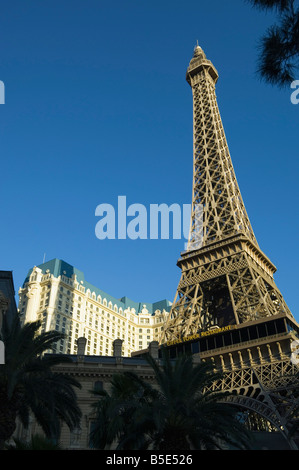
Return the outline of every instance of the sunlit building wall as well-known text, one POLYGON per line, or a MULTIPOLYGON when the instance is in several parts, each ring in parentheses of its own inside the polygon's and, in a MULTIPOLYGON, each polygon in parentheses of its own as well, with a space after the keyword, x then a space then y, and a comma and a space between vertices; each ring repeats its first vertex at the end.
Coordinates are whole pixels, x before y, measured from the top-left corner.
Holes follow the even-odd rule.
POLYGON ((153 303, 142 303, 135 302, 125 297, 117 299, 99 289, 86 281, 83 273, 67 263, 58 259, 54 259, 31 269, 19 291, 19 303, 18 307, 23 323, 37 320, 41 320, 41 331, 56 330, 65 334, 65 338, 56 343, 54 353, 77 354, 77 338, 84 336, 87 341, 85 354, 94 355, 113 356, 113 340, 118 339, 123 339, 122 352, 123 356, 130 356, 132 352, 147 348, 150 341, 159 341, 171 304, 168 300, 163 300, 153 303))

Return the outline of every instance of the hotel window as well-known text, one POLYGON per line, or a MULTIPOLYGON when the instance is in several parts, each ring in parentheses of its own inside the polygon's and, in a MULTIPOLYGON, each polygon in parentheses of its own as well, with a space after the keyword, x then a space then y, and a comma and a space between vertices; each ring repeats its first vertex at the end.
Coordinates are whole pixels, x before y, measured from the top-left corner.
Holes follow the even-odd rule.
POLYGON ((47 317, 47 313, 46 311, 44 312, 43 313, 42 325, 41 326, 43 331, 45 331, 47 317))
POLYGON ((55 329, 57 331, 59 331, 60 319, 60 315, 58 314, 56 318, 56 322, 55 329))

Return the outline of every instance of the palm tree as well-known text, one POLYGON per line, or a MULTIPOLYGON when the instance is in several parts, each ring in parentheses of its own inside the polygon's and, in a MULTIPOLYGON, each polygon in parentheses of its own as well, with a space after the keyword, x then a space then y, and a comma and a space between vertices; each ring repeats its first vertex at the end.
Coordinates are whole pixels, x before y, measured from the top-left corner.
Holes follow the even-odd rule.
POLYGON ((40 333, 39 330, 41 325, 39 321, 26 323, 22 327, 17 313, 9 323, 6 315, 3 316, 3 322, 0 337, 5 346, 5 364, 0 366, 0 448, 3 448, 4 444, 14 433, 16 426, 16 421, 18 417, 25 428, 29 426, 29 415, 33 414, 47 437, 51 439, 56 438, 60 432, 61 422, 65 422, 71 430, 79 425, 81 413, 77 403, 74 387, 81 387, 77 381, 60 373, 53 371, 53 366, 70 361, 68 357, 63 355, 43 354, 47 351, 52 349, 54 343, 63 338, 63 334, 53 331, 40 333))
MULTIPOLYGON (((132 381, 131 374, 115 374, 112 378, 110 383, 111 387, 110 394, 105 390, 97 390, 92 392, 99 399, 92 405, 95 411, 96 417, 90 437, 91 446, 100 449, 110 449, 111 445, 116 441, 119 449, 137 449, 146 448, 147 444, 143 434, 138 433, 138 412, 142 411, 142 422, 144 428, 144 409, 147 397, 147 384, 143 383, 141 387, 135 374, 132 381), (130 432, 127 431, 130 427, 130 432)), ((150 390, 150 401, 153 397, 152 389, 150 390)))
POLYGON ((193 364, 192 356, 181 356, 172 362, 164 350, 162 365, 148 355, 147 359, 154 372, 156 383, 155 388, 132 372, 125 372, 122 377, 113 378, 111 396, 103 391, 104 401, 97 405, 105 415, 105 421, 101 412, 97 416, 97 429, 101 429, 102 435, 109 436, 109 442, 118 441, 118 449, 130 449, 151 448, 155 450, 172 451, 195 449, 223 448, 229 446, 236 448, 247 448, 249 444, 249 433, 239 419, 239 409, 222 401, 226 395, 210 391, 211 387, 221 376, 207 363, 193 364), (123 385, 122 390, 118 387, 123 385))

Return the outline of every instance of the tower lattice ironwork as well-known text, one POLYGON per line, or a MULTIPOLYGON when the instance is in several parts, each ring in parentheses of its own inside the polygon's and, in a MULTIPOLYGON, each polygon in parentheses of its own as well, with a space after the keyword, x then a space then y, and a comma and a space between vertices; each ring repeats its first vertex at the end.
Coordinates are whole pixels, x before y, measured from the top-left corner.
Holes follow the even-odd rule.
POLYGON ((211 328, 246 322, 282 313, 291 314, 273 279, 276 268, 259 248, 242 199, 232 163, 216 98, 215 90, 218 74, 211 61, 207 60, 203 50, 197 46, 187 71, 187 80, 193 91, 194 141, 193 190, 190 235, 187 248, 177 263, 182 272, 176 295, 162 341, 173 340, 211 328))
POLYGON ((275 267, 259 247, 248 217, 242 198, 233 167, 216 98, 215 85, 218 79, 218 73, 201 48, 196 46, 185 77, 193 90, 193 186, 190 231, 188 243, 177 264, 181 269, 181 276, 172 307, 161 338, 160 345, 199 353, 201 360, 212 360, 216 368, 223 370, 223 380, 214 385, 215 389, 233 392, 229 400, 259 414, 268 420, 285 435, 292 448, 298 448, 299 439, 289 438, 289 431, 298 418, 299 402, 298 357, 294 351, 299 344, 299 327, 274 281, 275 267))

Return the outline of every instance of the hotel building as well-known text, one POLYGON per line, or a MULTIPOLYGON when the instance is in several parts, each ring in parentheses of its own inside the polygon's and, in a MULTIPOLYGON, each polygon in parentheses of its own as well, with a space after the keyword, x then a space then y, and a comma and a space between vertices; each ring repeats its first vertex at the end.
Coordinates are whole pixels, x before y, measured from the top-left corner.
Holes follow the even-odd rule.
POLYGON ((41 331, 57 330, 65 334, 65 339, 58 341, 55 346, 54 353, 77 354, 77 339, 84 336, 87 341, 85 354, 90 355, 113 356, 113 340, 122 338, 122 355, 129 357, 132 352, 146 349, 151 341, 159 341, 165 322, 170 310, 171 302, 165 299, 154 303, 142 303, 135 302, 125 297, 117 299, 86 281, 83 273, 63 260, 54 259, 30 269, 22 286, 19 290, 19 303, 18 307, 23 323, 37 320, 41 320, 41 331))

